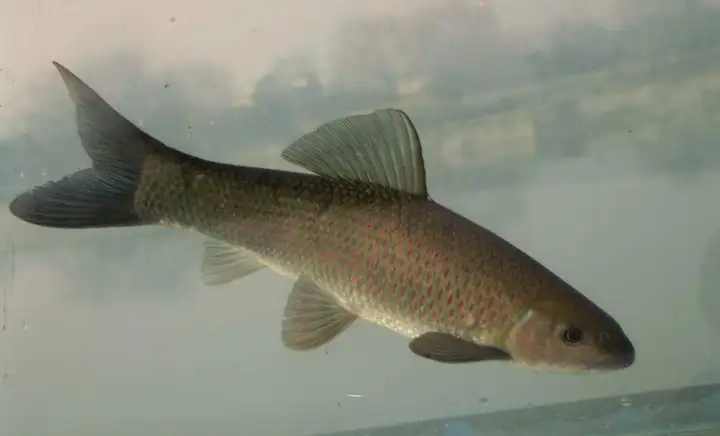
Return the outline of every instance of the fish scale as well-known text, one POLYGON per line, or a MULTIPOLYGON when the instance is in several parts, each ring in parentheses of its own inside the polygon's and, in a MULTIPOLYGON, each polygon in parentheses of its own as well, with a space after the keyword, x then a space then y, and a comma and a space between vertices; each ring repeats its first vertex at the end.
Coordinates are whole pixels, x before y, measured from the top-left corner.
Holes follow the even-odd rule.
POLYGON ((93 228, 148 225, 161 225, 201 233, 208 237, 200 273, 206 286, 226 284, 268 267, 295 280, 283 313, 281 339, 287 348, 304 352, 327 344, 361 318, 408 336, 410 352, 427 359, 445 363, 498 361, 523 363, 538 369, 589 371, 624 369, 634 363, 635 349, 618 322, 600 307, 533 258, 499 236, 429 198, 420 136, 407 113, 397 109, 383 109, 333 120, 300 137, 282 152, 284 159, 309 171, 302 173, 212 162, 178 151, 153 138, 115 111, 105 100, 66 68, 55 62, 74 104, 79 137, 94 166, 21 194, 9 205, 12 215, 34 225, 58 228, 93 228))

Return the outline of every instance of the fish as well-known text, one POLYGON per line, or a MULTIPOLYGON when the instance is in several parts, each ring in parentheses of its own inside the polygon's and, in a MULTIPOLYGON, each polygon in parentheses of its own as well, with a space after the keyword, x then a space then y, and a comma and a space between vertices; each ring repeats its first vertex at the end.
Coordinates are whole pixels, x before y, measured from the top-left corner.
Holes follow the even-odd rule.
POLYGON ((523 364, 540 371, 588 372, 618 370, 631 366, 635 359, 634 345, 615 319, 574 287, 503 237, 434 201, 429 195, 421 139, 409 115, 401 109, 384 108, 331 120, 298 138, 282 151, 282 158, 306 171, 287 171, 209 161, 168 146, 130 122, 82 80, 58 62, 54 62, 75 107, 75 120, 80 141, 91 161, 91 166, 21 193, 8 206, 14 217, 36 226, 63 229, 87 229, 156 225, 204 234, 204 252, 198 275, 206 286, 225 285, 267 267, 294 280, 282 314, 280 338, 287 349, 306 352, 326 345, 360 319, 389 329, 407 338, 410 352, 428 361, 448 364, 498 362, 523 364))

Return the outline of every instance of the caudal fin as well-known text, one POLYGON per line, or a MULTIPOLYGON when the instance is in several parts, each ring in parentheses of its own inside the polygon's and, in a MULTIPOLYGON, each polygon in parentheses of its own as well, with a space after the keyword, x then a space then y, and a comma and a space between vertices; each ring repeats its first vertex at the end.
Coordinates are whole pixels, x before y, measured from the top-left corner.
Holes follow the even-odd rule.
POLYGON ((89 228, 131 226, 146 224, 135 210, 134 201, 144 162, 149 155, 169 148, 147 134, 118 113, 93 90, 74 74, 57 62, 53 62, 64 81, 75 107, 77 129, 83 147, 92 161, 92 168, 80 170, 57 181, 46 183, 16 197, 9 205, 9 211, 19 219, 39 226, 61 228, 89 228))

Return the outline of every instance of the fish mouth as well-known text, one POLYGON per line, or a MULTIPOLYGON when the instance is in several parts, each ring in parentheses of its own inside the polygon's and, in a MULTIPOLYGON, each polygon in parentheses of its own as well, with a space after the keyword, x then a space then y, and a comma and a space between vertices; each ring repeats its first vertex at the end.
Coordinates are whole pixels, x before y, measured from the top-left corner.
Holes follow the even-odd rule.
POLYGON ((634 346, 628 339, 624 339, 609 357, 600 362, 598 369, 605 370, 618 370, 627 368, 634 364, 636 358, 636 354, 634 346))

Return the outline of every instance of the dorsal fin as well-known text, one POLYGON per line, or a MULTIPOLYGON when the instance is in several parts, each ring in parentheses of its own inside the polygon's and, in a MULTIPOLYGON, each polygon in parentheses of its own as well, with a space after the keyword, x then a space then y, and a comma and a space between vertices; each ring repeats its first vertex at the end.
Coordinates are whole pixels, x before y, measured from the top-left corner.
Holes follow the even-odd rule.
POLYGON ((282 156, 287 160, 319 175, 333 179, 353 180, 382 185, 404 192, 427 197, 426 177, 421 142, 412 121, 403 111, 395 109, 380 109, 368 114, 354 115, 332 121, 322 125, 312 132, 301 137, 283 151, 282 156))

